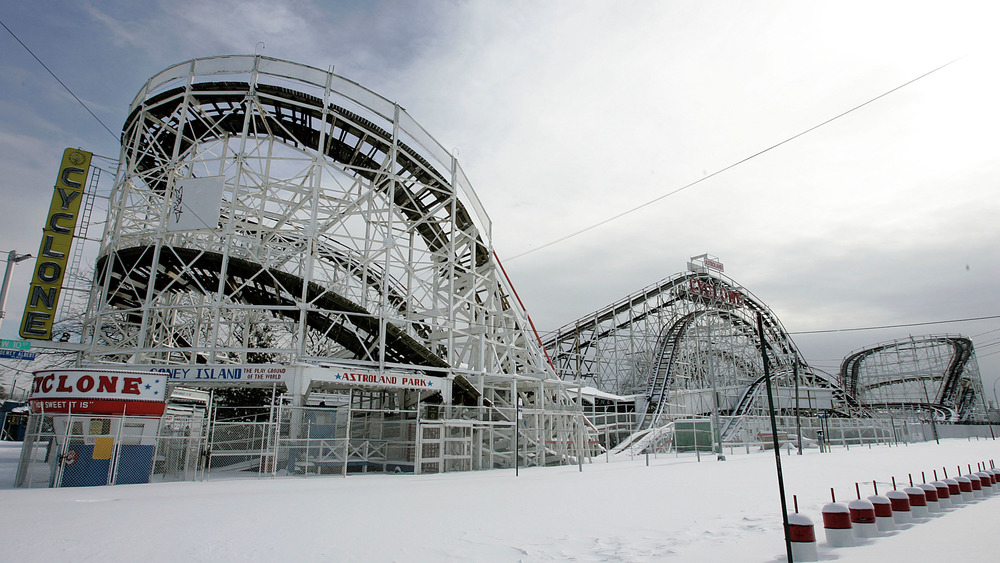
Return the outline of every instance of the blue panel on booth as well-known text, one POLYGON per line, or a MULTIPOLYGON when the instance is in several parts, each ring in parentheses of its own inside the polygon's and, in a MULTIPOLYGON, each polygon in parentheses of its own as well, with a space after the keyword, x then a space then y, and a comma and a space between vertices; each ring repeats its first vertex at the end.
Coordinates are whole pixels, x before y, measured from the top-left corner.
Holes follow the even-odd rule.
POLYGON ((152 467, 152 462, 154 451, 154 445, 122 445, 119 450, 118 467, 115 484, 129 484, 148 483, 152 467))
POLYGON ((87 444, 72 444, 66 452, 66 460, 63 464, 63 472, 60 486, 66 487, 85 486, 101 486, 107 484, 110 465, 110 459, 93 459, 94 446, 87 444))

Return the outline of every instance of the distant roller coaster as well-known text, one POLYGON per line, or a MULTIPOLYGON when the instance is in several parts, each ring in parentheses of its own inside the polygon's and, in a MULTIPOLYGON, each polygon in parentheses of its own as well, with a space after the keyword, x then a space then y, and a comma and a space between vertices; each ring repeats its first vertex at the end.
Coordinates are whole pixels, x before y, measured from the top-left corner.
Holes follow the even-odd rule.
POLYGON ((636 397, 636 431, 642 432, 678 418, 707 416, 715 412, 726 420, 721 429, 724 438, 739 431, 742 417, 764 416, 768 411, 756 318, 761 315, 773 382, 778 391, 778 410, 784 414, 794 413, 796 383, 800 393, 800 411, 812 416, 821 411, 848 416, 860 416, 867 412, 838 386, 834 377, 810 368, 775 315, 762 301, 732 279, 704 265, 706 256, 688 270, 633 294, 557 330, 543 341, 558 371, 565 379, 585 382, 607 392, 636 397))
POLYGON ((868 347, 852 353, 845 358, 840 368, 840 377, 847 391, 874 409, 899 414, 933 410, 939 420, 952 422, 983 421, 986 416, 982 383, 971 338, 958 335, 930 335, 895 340, 868 347))
MULTIPOLYGON (((846 357, 839 377, 810 368, 773 312, 752 293, 710 265, 720 265, 716 259, 704 255, 691 260, 688 271, 670 277, 558 329, 543 341, 560 375, 635 401, 634 435, 648 436, 651 430, 681 418, 717 416, 721 440, 747 438, 746 419, 761 420, 768 412, 760 350, 763 346, 770 359, 777 415, 864 421, 876 426, 885 414, 885 421, 927 420, 933 410, 938 420, 954 422, 985 422, 981 381, 970 339, 957 336, 911 338, 867 348, 846 357), (761 314, 765 340, 761 343, 756 327, 756 315, 761 314)), ((619 435, 627 430, 618 426, 619 435)))

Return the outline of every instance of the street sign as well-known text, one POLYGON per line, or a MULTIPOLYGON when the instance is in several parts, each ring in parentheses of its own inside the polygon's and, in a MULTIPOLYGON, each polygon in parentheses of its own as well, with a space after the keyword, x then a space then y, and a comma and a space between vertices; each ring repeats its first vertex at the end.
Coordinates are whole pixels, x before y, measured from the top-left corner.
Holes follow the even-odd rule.
POLYGON ((0 349, 21 350, 29 350, 30 348, 31 342, 26 340, 14 340, 0 339, 0 349))
POLYGON ((0 349, 0 358, 4 358, 20 360, 26 360, 30 361, 35 359, 37 353, 20 350, 0 349))

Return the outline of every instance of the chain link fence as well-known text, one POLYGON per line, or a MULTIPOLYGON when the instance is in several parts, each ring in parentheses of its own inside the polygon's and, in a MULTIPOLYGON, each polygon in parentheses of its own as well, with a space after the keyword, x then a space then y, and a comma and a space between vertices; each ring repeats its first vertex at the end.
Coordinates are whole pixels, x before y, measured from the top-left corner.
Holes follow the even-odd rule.
MULTIPOLYGON (((178 473, 178 463, 185 452, 197 449, 200 433, 192 438, 189 434, 174 432, 178 422, 169 417, 157 418, 81 415, 55 415, 33 414, 29 418, 15 482, 18 487, 57 487, 147 483, 156 475, 160 480, 184 478, 183 472, 178 473)), ((181 465, 196 467, 184 460, 181 465)), ((180 421, 185 426, 189 426, 191 421, 180 421)))
POLYGON ((515 456, 522 467, 576 463, 580 455, 589 456, 585 446, 596 443, 596 438, 586 431, 578 411, 524 411, 524 420, 517 421, 515 412, 483 407, 456 407, 448 411, 436 405, 421 405, 418 410, 366 408, 342 404, 330 406, 298 407, 279 405, 262 416, 225 420, 218 410, 197 410, 182 415, 170 414, 155 418, 91 415, 34 414, 29 417, 15 483, 20 487, 60 487, 288 476, 341 475, 370 472, 430 473, 514 467, 515 456))

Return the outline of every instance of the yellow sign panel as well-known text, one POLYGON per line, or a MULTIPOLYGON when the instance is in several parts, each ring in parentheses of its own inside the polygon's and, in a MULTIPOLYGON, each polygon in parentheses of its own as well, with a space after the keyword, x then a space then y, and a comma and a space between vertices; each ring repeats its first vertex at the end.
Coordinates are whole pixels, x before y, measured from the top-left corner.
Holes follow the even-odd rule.
POLYGON ((106 460, 111 459, 114 447, 114 437, 102 437, 96 439, 92 456, 92 459, 97 460, 106 460))
POLYGON ((40 339, 51 339, 51 331, 59 296, 82 200, 85 183, 88 175, 92 153, 76 149, 66 149, 63 156, 43 234, 35 269, 26 304, 20 332, 21 338, 40 339))

